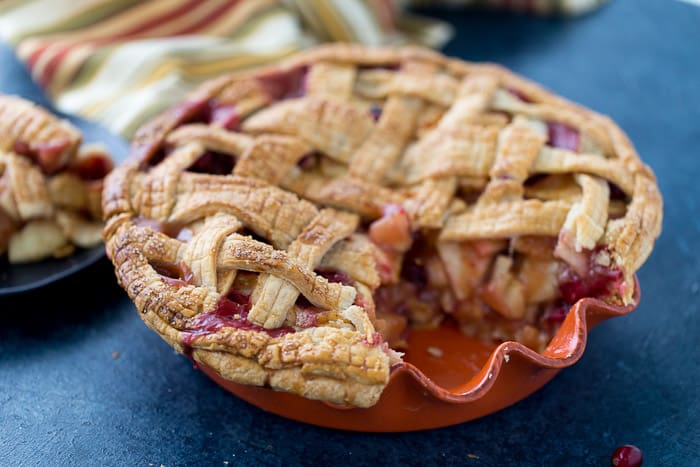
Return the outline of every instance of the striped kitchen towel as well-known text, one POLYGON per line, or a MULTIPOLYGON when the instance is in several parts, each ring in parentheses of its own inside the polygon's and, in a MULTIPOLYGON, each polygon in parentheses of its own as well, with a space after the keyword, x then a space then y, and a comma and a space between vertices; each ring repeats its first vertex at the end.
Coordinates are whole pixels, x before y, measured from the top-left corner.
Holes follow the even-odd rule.
POLYGON ((34 79, 41 84, 60 110, 76 114, 98 121, 113 131, 128 137, 147 119, 178 101, 195 86, 205 80, 226 72, 260 65, 308 46, 325 41, 352 41, 370 45, 414 43, 440 48, 450 37, 453 32, 448 24, 405 13, 406 6, 433 4, 484 6, 506 6, 516 9, 547 13, 571 13, 582 12, 604 0, 202 0, 2 0, 0 4, 0 38, 13 46, 17 54, 27 65, 34 79))

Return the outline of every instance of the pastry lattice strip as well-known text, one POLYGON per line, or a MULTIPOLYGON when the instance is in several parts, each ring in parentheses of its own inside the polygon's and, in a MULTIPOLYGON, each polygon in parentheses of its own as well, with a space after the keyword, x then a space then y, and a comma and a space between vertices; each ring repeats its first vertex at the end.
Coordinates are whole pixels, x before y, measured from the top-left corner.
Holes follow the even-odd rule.
MULTIPOLYGON (((193 200, 183 195, 188 211, 180 210, 176 203, 170 215, 161 215, 166 221, 181 225, 194 223, 204 219, 204 225, 185 246, 183 254, 178 255, 177 262, 183 261, 190 266, 196 282, 224 294, 232 284, 236 268, 261 272, 254 295, 249 320, 269 327, 281 326, 301 290, 311 303, 324 309, 345 310, 351 305, 355 295, 354 289, 327 282, 320 275, 310 282, 308 271, 321 263, 325 254, 338 241, 349 236, 356 230, 357 216, 332 210, 325 210, 318 213, 314 207, 290 194, 261 182, 248 183, 247 190, 241 191, 242 184, 229 182, 251 179, 221 179, 205 175, 187 174, 177 181, 182 168, 191 164, 202 149, 189 144, 173 152, 171 164, 162 164, 141 181, 140 201, 153 198, 150 189, 165 187, 165 191, 176 185, 191 195, 193 200), (261 244, 232 233, 244 225, 262 234, 287 251, 275 255, 261 244), (272 270, 259 270, 243 261, 246 253, 272 270), (295 242, 289 243, 286 239, 290 232, 305 226, 295 242), (308 272, 299 273, 299 265, 289 262, 287 255, 297 258, 308 272), (305 205, 309 215, 301 214, 305 205), (210 259, 218 258, 215 266, 210 259), (279 260, 274 266, 275 257, 279 260)), ((342 247, 335 255, 342 255, 342 247)))

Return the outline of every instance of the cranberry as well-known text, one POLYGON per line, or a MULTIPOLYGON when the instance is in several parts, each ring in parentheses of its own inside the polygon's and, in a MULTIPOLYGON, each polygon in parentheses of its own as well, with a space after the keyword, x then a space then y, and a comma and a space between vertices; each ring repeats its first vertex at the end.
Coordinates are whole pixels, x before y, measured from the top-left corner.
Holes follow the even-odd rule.
POLYGON ((98 180, 102 179, 112 170, 113 166, 112 161, 104 154, 100 152, 94 152, 96 153, 91 153, 77 161, 70 167, 70 170, 84 180, 98 180))
POLYGON ((235 162, 234 158, 230 155, 212 151, 205 151, 187 170, 191 172, 212 174, 217 175, 223 175, 230 174, 234 168, 235 162))
POLYGON ((27 157, 41 167, 44 173, 50 174, 55 173, 64 167, 66 160, 64 152, 70 145, 70 141, 66 140, 56 140, 45 142, 31 143, 21 140, 16 140, 13 144, 13 151, 18 154, 27 157))
POLYGON ((149 228, 162 233, 172 238, 178 238, 184 227, 179 223, 175 222, 157 221, 152 219, 137 217, 132 220, 134 225, 142 227, 149 228))
POLYGON ((307 328, 314 327, 318 325, 318 316, 317 311, 312 308, 298 308, 296 315, 296 326, 302 328, 307 328))
POLYGON ((241 117, 234 105, 220 105, 212 102, 210 105, 210 118, 209 116, 210 123, 217 124, 228 130, 236 130, 239 128, 241 121, 241 117))
POLYGON ((242 305, 250 305, 250 296, 232 288, 226 296, 226 298, 237 304, 242 305))
POLYGON ((315 272, 320 275, 326 278, 330 282, 336 283, 340 283, 346 285, 350 285, 352 281, 350 277, 346 274, 340 271, 334 270, 316 270, 315 272))
POLYGON ((568 304, 561 304, 557 306, 553 305, 546 310, 544 314, 544 319, 550 322, 555 323, 562 323, 568 314, 570 307, 568 304))
POLYGON ((32 150, 30 146, 26 141, 18 139, 13 144, 13 150, 16 154, 32 158, 32 150))
POLYGON ((143 168, 148 167, 154 167, 164 160, 169 152, 169 150, 165 147, 157 143, 142 144, 136 143, 130 153, 129 157, 142 162, 143 168))
POLYGON ((370 113, 374 121, 378 121, 381 116, 382 112, 382 108, 380 106, 376 105, 372 105, 370 108, 370 113))
POLYGON ((283 327, 272 329, 268 329, 248 321, 247 317, 251 307, 249 296, 232 289, 226 296, 220 298, 216 308, 210 312, 200 314, 195 317, 183 337, 183 343, 187 346, 191 346, 195 339, 200 336, 214 333, 224 328, 234 328, 268 333, 272 337, 278 337, 290 333, 295 332, 294 328, 288 327, 283 327))
POLYGON ((525 94, 521 91, 517 89, 510 87, 506 87, 505 89, 511 94, 518 98, 520 100, 526 103, 532 103, 533 101, 525 94))
POLYGON ((271 100, 275 101, 303 96, 306 92, 306 79, 308 67, 303 66, 286 71, 272 71, 257 77, 257 81, 271 100))
POLYGON ((611 465, 617 467, 641 467, 643 460, 642 452, 638 447, 631 445, 624 445, 617 448, 614 452, 611 459, 611 465))
POLYGON ((210 109, 210 101, 205 99, 196 99, 198 100, 186 101, 181 103, 172 108, 171 112, 174 122, 175 127, 182 125, 186 123, 203 122, 208 120, 210 109))
POLYGON ((557 122, 547 122, 548 132, 548 139, 547 144, 553 147, 575 151, 579 151, 580 141, 580 135, 577 129, 565 124, 557 122))
POLYGON ((376 268, 380 278, 381 283, 384 284, 392 282, 394 277, 394 269, 386 253, 380 249, 376 249, 374 257, 375 255, 376 268))
POLYGON ((150 264, 156 272, 161 275, 164 282, 173 287, 178 288, 193 284, 194 276, 190 268, 184 263, 170 263, 154 261, 150 264))
POLYGON ((393 71, 398 71, 400 68, 400 64, 396 63, 389 63, 385 64, 381 64, 359 65, 357 70, 362 71, 380 70, 393 71))
POLYGON ((318 155, 314 152, 302 156, 297 163, 297 166, 302 170, 307 171, 312 169, 317 166, 318 162, 318 155))
POLYGON ((624 191, 617 185, 611 182, 608 182, 610 190, 609 195, 610 200, 614 200, 625 201, 628 199, 624 191))
POLYGON ((540 173, 536 174, 534 174, 527 178, 524 183, 525 186, 530 186, 534 185, 548 177, 548 174, 540 173))
POLYGON ((52 173, 58 171, 62 162, 59 158, 66 149, 70 146, 70 142, 66 140, 62 140, 58 141, 52 141, 44 143, 38 143, 32 147, 37 154, 39 165, 49 173, 52 173))
POLYGON ((310 302, 301 294, 300 293, 295 302, 295 305, 300 309, 313 309, 314 305, 310 302))
POLYGON ((587 276, 581 277, 572 270, 567 268, 560 274, 559 281, 560 292, 563 299, 569 303, 574 303, 580 299, 586 297, 598 297, 606 295, 613 289, 617 288, 622 278, 622 274, 620 270, 614 269, 610 269, 604 266, 596 264, 591 264, 587 276))
POLYGON ((214 123, 228 130, 234 130, 238 129, 241 121, 241 117, 237 109, 234 105, 219 102, 215 99, 197 99, 199 100, 187 101, 176 106, 171 110, 174 120, 174 126, 177 127, 189 123, 214 123))
POLYGON ((427 274, 423 265, 419 263, 419 259, 412 255, 407 254, 404 258, 401 271, 402 278, 416 286, 419 290, 424 288, 427 286, 428 280, 427 274))

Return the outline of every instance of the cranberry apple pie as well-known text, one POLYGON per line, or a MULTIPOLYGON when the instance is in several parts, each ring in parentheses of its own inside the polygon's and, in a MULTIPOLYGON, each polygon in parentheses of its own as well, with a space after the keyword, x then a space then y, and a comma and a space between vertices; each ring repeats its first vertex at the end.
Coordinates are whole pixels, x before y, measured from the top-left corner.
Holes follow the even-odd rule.
POLYGON ((14 96, 0 95, 0 255, 7 253, 10 264, 36 261, 49 257, 59 257, 71 254, 77 246, 87 248, 95 246, 101 242, 101 195, 103 178, 112 169, 112 161, 103 149, 95 145, 80 147, 82 138, 78 130, 65 121, 59 120, 40 107, 14 96))
POLYGON ((144 321, 176 349, 236 382, 270 387, 311 398, 364 407, 376 404, 411 329, 436 327, 443 321, 455 322, 465 334, 485 339, 516 340, 536 350, 544 349, 574 302, 590 296, 619 305, 633 301, 634 274, 649 254, 660 230, 662 203, 652 171, 642 163, 624 133, 607 118, 570 103, 497 66, 466 63, 423 49, 333 45, 301 53, 275 66, 211 81, 140 130, 133 143, 131 159, 108 177, 104 194, 107 248, 119 280, 137 306, 144 321))

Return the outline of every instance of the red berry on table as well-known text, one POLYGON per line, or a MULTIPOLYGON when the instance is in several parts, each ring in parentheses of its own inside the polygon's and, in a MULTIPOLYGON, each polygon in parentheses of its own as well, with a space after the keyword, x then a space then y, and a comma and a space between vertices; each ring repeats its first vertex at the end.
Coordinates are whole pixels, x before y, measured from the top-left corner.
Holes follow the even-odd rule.
POLYGON ((631 445, 624 445, 619 447, 615 450, 611 459, 611 464, 616 467, 641 467, 643 460, 642 452, 638 447, 631 445))

